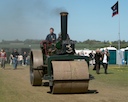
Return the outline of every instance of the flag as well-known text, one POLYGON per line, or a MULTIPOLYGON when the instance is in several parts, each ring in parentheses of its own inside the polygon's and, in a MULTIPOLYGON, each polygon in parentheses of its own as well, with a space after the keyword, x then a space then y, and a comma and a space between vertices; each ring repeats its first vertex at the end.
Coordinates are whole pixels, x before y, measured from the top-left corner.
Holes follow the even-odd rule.
POLYGON ((118 14, 118 0, 111 8, 113 12, 112 15, 112 17, 118 14))

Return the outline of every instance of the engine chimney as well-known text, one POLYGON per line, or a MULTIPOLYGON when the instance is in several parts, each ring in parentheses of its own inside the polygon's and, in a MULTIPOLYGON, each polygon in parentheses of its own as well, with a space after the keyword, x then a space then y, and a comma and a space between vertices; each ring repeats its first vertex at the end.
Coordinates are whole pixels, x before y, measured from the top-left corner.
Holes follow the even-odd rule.
POLYGON ((67 23, 68 19, 68 12, 62 12, 60 13, 61 17, 61 32, 62 40, 66 40, 67 38, 67 27, 68 21, 67 23))

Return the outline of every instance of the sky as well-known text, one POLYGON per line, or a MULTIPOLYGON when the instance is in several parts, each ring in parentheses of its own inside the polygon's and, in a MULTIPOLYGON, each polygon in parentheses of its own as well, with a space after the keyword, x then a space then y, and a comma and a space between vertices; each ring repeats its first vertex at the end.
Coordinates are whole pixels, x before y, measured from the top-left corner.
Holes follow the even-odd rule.
POLYGON ((118 1, 116 0, 0 0, 0 40, 4 39, 5 40, 13 40, 17 39, 21 40, 30 39, 45 39, 47 34, 49 34, 49 28, 52 27, 55 29, 55 33, 58 35, 61 31, 60 24, 60 17, 59 13, 63 11, 67 11, 69 13, 68 18, 68 33, 70 36, 71 40, 83 41, 88 39, 104 41, 114 41, 119 39, 118 32, 119 34, 119 16, 120 18, 120 34, 121 40, 125 40, 128 41, 128 10, 128 0, 120 0, 119 5, 119 12, 120 16, 118 15, 112 17, 112 12, 111 7, 118 1))

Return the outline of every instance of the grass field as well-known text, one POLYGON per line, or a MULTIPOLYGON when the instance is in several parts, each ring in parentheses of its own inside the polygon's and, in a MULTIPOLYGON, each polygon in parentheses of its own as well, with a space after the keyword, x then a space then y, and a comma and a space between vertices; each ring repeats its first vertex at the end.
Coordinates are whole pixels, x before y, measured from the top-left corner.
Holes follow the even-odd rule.
POLYGON ((101 82, 111 85, 121 87, 128 87, 128 66, 120 66, 120 67, 116 65, 110 65, 108 69, 108 75, 106 75, 104 74, 104 70, 101 66, 101 71, 100 69, 101 74, 100 75, 96 75, 95 76, 95 71, 90 70, 90 74, 91 72, 93 76, 94 74, 96 79, 98 79, 99 82, 101 82))
POLYGON ((94 68, 91 66, 90 65, 89 71, 95 78, 94 80, 90 80, 89 86, 89 90, 97 90, 98 93, 96 94, 92 93, 80 94, 56 94, 54 95, 47 93, 49 91, 49 87, 42 87, 44 86, 38 87, 33 87, 30 85, 29 76, 29 67, 24 67, 20 66, 19 65, 17 70, 13 70, 12 67, 13 66, 7 65, 5 70, 4 70, 0 68, 0 102, 54 102, 52 101, 59 102, 128 102, 128 96, 127 98, 128 92, 128 66, 119 66, 121 67, 114 65, 110 65, 108 69, 108 73, 109 74, 105 75, 102 66, 100 72, 102 74, 97 75, 95 71, 91 70, 94 68))

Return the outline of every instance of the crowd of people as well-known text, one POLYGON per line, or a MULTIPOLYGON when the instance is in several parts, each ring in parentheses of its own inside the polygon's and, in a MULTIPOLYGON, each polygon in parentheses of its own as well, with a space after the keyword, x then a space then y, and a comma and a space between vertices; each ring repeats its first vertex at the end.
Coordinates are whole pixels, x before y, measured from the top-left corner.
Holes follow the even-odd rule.
POLYGON ((91 65, 95 65, 94 66, 93 70, 96 70, 96 73, 99 74, 100 74, 100 66, 102 65, 104 69, 104 73, 106 74, 109 72, 107 72, 109 60, 110 55, 107 49, 103 51, 102 51, 99 49, 98 48, 95 52, 93 51, 90 53, 89 53, 82 51, 77 54, 81 56, 85 56, 89 57, 90 63, 91 65))
POLYGON ((100 74, 100 65, 102 65, 104 69, 104 73, 107 74, 108 72, 107 73, 109 59, 110 54, 109 53, 107 49, 103 51, 101 51, 98 49, 97 48, 96 53, 94 57, 95 61, 94 69, 92 70, 96 70, 96 73, 99 74, 100 74))
MULTIPOLYGON (((103 65, 104 69, 104 73, 107 74, 107 73, 109 58, 110 55, 107 49, 105 51, 101 51, 98 49, 94 52, 96 52, 95 54, 92 50, 92 52, 88 54, 85 52, 84 54, 83 50, 80 54, 79 52, 78 55, 83 56, 88 56, 91 62, 94 66, 93 70, 96 70, 96 73, 99 74, 100 74, 100 65, 103 65), (95 59, 95 64, 94 62, 95 59)), ((11 53, 9 60, 10 58, 10 65, 13 64, 13 69, 17 69, 17 65, 19 65, 17 64, 25 66, 30 64, 30 58, 29 53, 28 55, 25 51, 23 54, 19 54, 17 50, 15 49, 12 54, 11 53)), ((55 42, 57 40, 56 35, 54 32, 54 29, 52 28, 50 28, 50 34, 47 35, 46 40, 50 42, 55 42)), ((4 70, 5 66, 5 63, 7 60, 6 52, 2 49, 0 53, 1 66, 4 70)), ((69 38, 70 39, 68 35, 67 33, 67 38, 69 38)), ((61 39, 60 35, 59 38, 60 39, 61 39)))
MULTIPOLYGON (((24 66, 31 64, 30 63, 30 58, 29 54, 28 54, 25 52, 22 53, 24 54, 19 54, 19 53, 15 48, 14 50, 11 54, 8 60, 9 60, 11 66, 12 65, 13 65, 13 69, 17 69, 17 65, 24 66)), ((5 65, 7 61, 7 56, 5 51, 3 50, 5 49, 1 49, 0 56, 0 60, 1 68, 5 69, 5 65)))
MULTIPOLYGON (((11 54, 9 58, 10 65, 13 65, 13 69, 17 69, 17 65, 20 65, 25 66, 30 64, 30 55, 25 52, 22 54, 20 54, 15 48, 14 50, 11 54)), ((46 37, 46 40, 52 43, 56 42, 57 38, 56 39, 56 34, 54 32, 54 28, 50 28, 49 32, 50 30, 50 35, 49 33, 46 37)), ((2 49, 0 53, 0 63, 2 68, 4 69, 5 68, 5 64, 7 60, 6 52, 2 49)), ((61 39, 61 37, 60 35, 58 39, 61 39)), ((69 38, 68 34, 67 33, 67 38, 69 38)))
POLYGON ((24 54, 19 54, 15 48, 14 52, 10 55, 10 65, 13 64, 13 68, 16 69, 18 64, 21 66, 25 66, 30 64, 30 58, 29 54, 28 54, 25 52, 22 53, 24 54))

